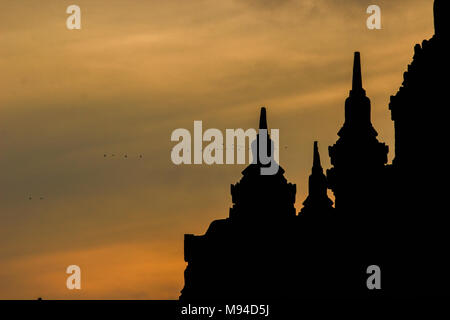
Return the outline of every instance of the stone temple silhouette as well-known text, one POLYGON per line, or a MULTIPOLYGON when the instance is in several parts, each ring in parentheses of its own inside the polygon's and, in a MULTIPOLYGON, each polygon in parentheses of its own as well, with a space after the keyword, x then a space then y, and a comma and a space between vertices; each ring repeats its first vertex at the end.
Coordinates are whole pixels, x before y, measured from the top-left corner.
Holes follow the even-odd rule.
MULTIPOLYGON (((332 166, 325 174, 320 162, 318 143, 314 142, 312 171, 309 180, 309 193, 298 215, 295 210, 296 185, 287 182, 281 167, 276 175, 260 175, 260 159, 243 170, 241 181, 231 186, 232 205, 227 219, 213 221, 204 236, 185 234, 185 285, 179 298, 185 301, 202 300, 327 298, 403 297, 444 294, 447 289, 448 253, 447 192, 447 169, 439 169, 445 160, 444 151, 447 147, 449 121, 447 116, 448 102, 447 86, 449 74, 447 51, 450 29, 445 14, 449 12, 449 0, 436 0, 434 4, 435 35, 414 48, 414 58, 404 75, 404 82, 396 95, 391 97, 390 109, 395 129, 395 157, 392 164, 387 164, 388 146, 377 140, 377 132, 371 122, 371 105, 363 86, 360 53, 356 51, 354 58, 352 87, 345 103, 345 120, 335 145, 328 147, 332 166), (367 268, 374 265, 381 269, 381 289, 369 290, 367 268), (328 188, 335 194, 335 205, 327 195, 328 188)), ((266 109, 261 108, 260 128, 267 129, 266 109)))

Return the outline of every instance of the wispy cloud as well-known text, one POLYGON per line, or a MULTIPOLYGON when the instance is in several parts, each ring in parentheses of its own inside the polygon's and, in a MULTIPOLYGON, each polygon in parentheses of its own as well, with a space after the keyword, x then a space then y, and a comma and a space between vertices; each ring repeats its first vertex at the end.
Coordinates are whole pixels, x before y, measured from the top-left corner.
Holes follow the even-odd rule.
POLYGON ((326 150, 337 138, 336 134, 343 120, 343 105, 350 86, 353 51, 362 51, 364 84, 372 103, 373 121, 381 139, 389 144, 393 155, 393 128, 387 104, 401 83, 403 73, 412 56, 414 44, 432 35, 432 1, 376 1, 382 8, 382 30, 370 31, 365 28, 367 1, 268 1, 244 0, 222 1, 141 1, 135 0, 77 1, 82 9, 83 29, 78 32, 65 30, 66 3, 52 0, 34 1, 5 1, 2 11, 9 13, 0 19, 0 84, 2 91, 0 98, 0 233, 2 266, 0 296, 26 298, 41 294, 57 298, 70 297, 61 284, 63 265, 79 258, 86 263, 90 289, 80 293, 79 297, 155 298, 174 297, 179 293, 184 265, 182 253, 183 233, 203 233, 212 219, 226 217, 231 203, 228 185, 239 179, 243 166, 175 166, 170 162, 171 130, 182 127, 191 129, 194 120, 203 120, 205 128, 246 128, 256 126, 258 109, 262 105, 268 106, 269 126, 280 129, 282 151, 280 158, 288 179, 297 184, 297 210, 306 196, 307 180, 311 165, 311 144, 319 139, 324 167, 329 165, 326 150), (110 286, 107 278, 116 276, 122 267, 124 271, 117 286, 110 286), (45 274, 30 272, 37 263, 45 274), (160 245, 158 250, 146 250, 148 243, 160 245), (156 279, 151 269, 161 270, 167 266, 156 279), (113 259, 112 268, 107 270, 107 261, 113 259), (114 259, 114 252, 124 260, 114 259), (131 278, 134 271, 140 279, 131 278))

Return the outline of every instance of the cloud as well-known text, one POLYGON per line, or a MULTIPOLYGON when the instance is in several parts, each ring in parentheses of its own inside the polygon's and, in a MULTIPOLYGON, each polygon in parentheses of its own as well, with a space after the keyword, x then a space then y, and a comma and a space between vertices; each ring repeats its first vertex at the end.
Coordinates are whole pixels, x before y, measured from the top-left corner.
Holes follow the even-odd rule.
POLYGON ((247 128, 256 126, 259 107, 268 106, 269 127, 280 129, 281 145, 288 147, 279 155, 288 180, 297 184, 297 211, 306 196, 313 140, 319 140, 324 167, 329 166, 326 150, 337 138, 336 134, 343 120, 343 105, 351 83, 352 51, 362 51, 364 84, 372 103, 373 121, 381 139, 393 147, 393 128, 387 104, 400 85, 403 73, 412 56, 414 44, 432 35, 431 1, 381 1, 383 30, 369 31, 365 26, 365 1, 316 1, 136 1, 78 1, 84 18, 81 32, 71 32, 65 29, 65 4, 55 0, 6 2, 4 11, 11 13, 1 19, 0 75, 0 171, 0 242, 0 261, 10 261, 2 264, 2 285, 0 296, 6 297, 15 285, 14 297, 31 297, 46 293, 56 298, 68 297, 65 289, 57 288, 60 267, 73 258, 93 257, 89 269, 93 268, 96 288, 88 297, 175 297, 179 290, 182 273, 182 242, 184 233, 203 233, 212 219, 227 217, 230 204, 229 185, 239 179, 243 166, 175 166, 170 160, 170 134, 176 127, 192 130, 193 120, 203 120, 205 128, 247 128), (145 248, 148 243, 160 243, 162 248, 176 248, 175 256, 165 256, 163 250, 148 251, 148 257, 169 268, 160 281, 148 276, 141 286, 136 279, 125 285, 125 274, 118 287, 111 287, 99 272, 111 258, 115 261, 110 276, 117 274, 121 263, 112 258, 115 247, 123 258, 134 245, 139 249, 123 267, 132 271, 134 263, 141 275, 150 265, 145 248), (44 269, 54 264, 52 273, 44 277, 53 284, 48 288, 36 275, 20 280, 37 263, 44 269))

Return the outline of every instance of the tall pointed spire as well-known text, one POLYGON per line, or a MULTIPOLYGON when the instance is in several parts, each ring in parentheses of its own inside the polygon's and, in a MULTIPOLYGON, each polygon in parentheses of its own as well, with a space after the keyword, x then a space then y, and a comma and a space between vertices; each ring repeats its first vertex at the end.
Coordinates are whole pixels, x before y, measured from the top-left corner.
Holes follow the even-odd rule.
POLYGON ((320 156, 318 148, 318 143, 316 140, 314 143, 313 156, 313 161, 312 172, 309 178, 309 183, 308 187, 309 193, 307 198, 303 203, 304 206, 301 211, 302 215, 312 213, 318 217, 331 211, 333 202, 328 198, 327 191, 327 181, 322 168, 320 160, 320 156))
MULTIPOLYGON (((271 142, 268 130, 266 111, 266 107, 261 107, 260 116, 259 126, 259 130, 266 130, 266 137, 267 155, 269 157, 272 155, 271 142)), ((260 145, 259 141, 261 133, 262 132, 259 132, 255 141, 255 145, 252 149, 253 155, 257 157, 259 163, 260 159, 260 155, 259 151, 260 145)))
MULTIPOLYGON (((329 156, 333 167, 327 170, 327 181, 328 185, 333 191, 336 197, 337 208, 344 208, 352 205, 359 198, 362 202, 369 197, 367 192, 358 185, 361 178, 361 172, 365 170, 376 176, 384 167, 387 162, 388 147, 383 143, 379 142, 377 138, 378 133, 374 128, 371 122, 371 102, 362 86, 361 65, 360 52, 354 52, 353 80, 353 85, 349 95, 345 102, 345 119, 344 124, 338 133, 339 138, 335 144, 329 147, 329 156)), ((364 187, 371 188, 370 182, 364 187)))
POLYGON ((319 170, 322 172, 323 172, 322 165, 321 167, 320 155, 318 149, 318 142, 314 140, 313 160, 313 171, 315 170, 319 170))
POLYGON ((355 52, 354 55, 353 75, 352 84, 352 88, 351 93, 365 93, 365 91, 363 88, 362 83, 361 62, 360 56, 360 52, 355 52))
POLYGON ((277 151, 275 151, 275 142, 271 139, 268 128, 267 121, 266 108, 262 106, 260 112, 259 127, 259 131, 257 131, 256 139, 251 142, 251 151, 252 157, 250 158, 254 161, 248 167, 244 169, 242 173, 245 175, 256 173, 258 176, 261 175, 261 168, 272 168, 277 167, 278 169, 273 173, 267 175, 278 174, 282 175, 284 171, 277 161, 278 157, 277 151), (266 140, 266 143, 263 142, 264 136, 266 140), (261 147, 261 153, 259 152, 261 147))
POLYGON ((343 127, 338 134, 340 137, 344 134, 348 127, 368 128, 376 137, 377 134, 372 127, 371 122, 371 112, 370 99, 366 96, 366 92, 363 88, 362 83, 361 60, 360 53, 355 51, 354 56, 352 83, 352 88, 349 93, 349 97, 345 100, 345 122, 343 127))
POLYGON ((266 112, 266 108, 264 107, 261 108, 260 116, 259 129, 268 129, 267 123, 266 112))

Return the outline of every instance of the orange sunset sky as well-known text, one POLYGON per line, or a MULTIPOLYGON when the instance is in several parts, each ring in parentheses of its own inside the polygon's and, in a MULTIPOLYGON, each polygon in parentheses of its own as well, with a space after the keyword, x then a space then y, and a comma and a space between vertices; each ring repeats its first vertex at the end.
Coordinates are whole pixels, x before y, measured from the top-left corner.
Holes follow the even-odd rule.
POLYGON ((230 184, 239 181, 244 165, 174 165, 171 161, 171 134, 174 129, 186 128, 193 132, 193 120, 203 120, 203 128, 256 128, 260 106, 267 106, 269 127, 280 129, 280 161, 290 182, 297 184, 296 210, 300 210, 306 196, 308 176, 311 168, 313 140, 318 140, 324 168, 330 167, 327 147, 335 142, 344 117, 344 101, 350 89, 353 52, 361 50, 364 86, 372 102, 372 120, 381 140, 390 146, 389 160, 394 156, 393 126, 388 108, 389 98, 402 84, 402 75, 412 58, 414 45, 433 35, 432 0, 365 1, 361 0, 78 0, 0 0, 0 299, 176 299, 183 286, 183 233, 203 234, 212 220, 227 217, 231 205, 230 184), (82 290, 67 290, 65 269, 72 264, 80 265, 82 273, 82 290), (82 14, 82 29, 70 31, 66 27, 66 7, 79 4, 82 14), (368 30, 366 9, 371 3, 381 6, 382 30, 368 30))

